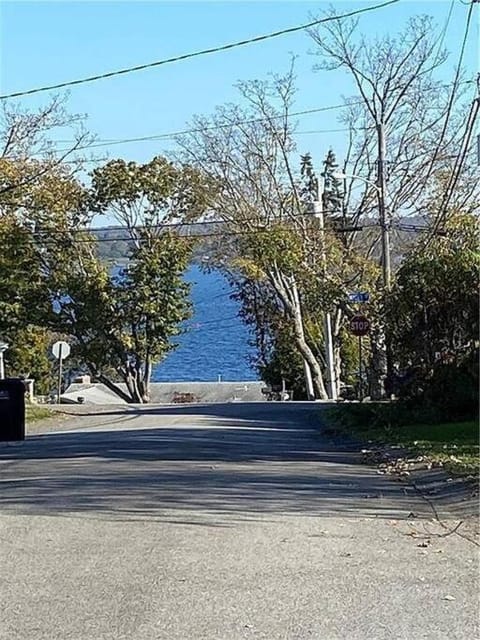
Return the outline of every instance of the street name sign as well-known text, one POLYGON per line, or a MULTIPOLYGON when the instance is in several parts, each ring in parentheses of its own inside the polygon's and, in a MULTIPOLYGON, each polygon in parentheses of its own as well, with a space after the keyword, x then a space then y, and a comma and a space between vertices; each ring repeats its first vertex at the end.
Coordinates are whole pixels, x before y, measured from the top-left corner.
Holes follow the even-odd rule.
POLYGON ((351 302, 360 303, 364 303, 369 301, 369 293, 367 292, 354 292, 348 294, 348 298, 351 302))

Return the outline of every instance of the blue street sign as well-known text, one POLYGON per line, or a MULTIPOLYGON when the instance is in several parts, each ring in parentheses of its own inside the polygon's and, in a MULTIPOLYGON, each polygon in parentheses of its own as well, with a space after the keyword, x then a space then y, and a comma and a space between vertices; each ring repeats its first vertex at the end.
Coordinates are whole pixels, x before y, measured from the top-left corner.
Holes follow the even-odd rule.
POLYGON ((369 300, 369 293, 367 292, 356 292, 348 294, 348 298, 351 302, 360 303, 368 302, 369 300))

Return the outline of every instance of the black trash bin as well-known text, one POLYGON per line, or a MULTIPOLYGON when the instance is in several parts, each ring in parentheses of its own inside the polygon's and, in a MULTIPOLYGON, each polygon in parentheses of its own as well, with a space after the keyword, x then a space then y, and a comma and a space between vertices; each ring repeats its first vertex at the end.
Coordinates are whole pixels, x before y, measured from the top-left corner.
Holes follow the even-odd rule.
POLYGON ((0 380, 0 441, 17 441, 25 439, 25 386, 23 380, 10 378, 0 380))

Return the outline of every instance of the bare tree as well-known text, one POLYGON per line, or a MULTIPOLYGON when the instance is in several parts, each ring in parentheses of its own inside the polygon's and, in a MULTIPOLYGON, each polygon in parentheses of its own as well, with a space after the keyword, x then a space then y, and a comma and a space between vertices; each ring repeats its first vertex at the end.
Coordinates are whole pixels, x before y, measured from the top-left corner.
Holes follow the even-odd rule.
POLYGON ((54 97, 44 106, 34 111, 24 109, 17 105, 4 101, 0 114, 0 206, 7 206, 15 202, 15 194, 28 187, 49 173, 61 167, 72 174, 81 169, 87 158, 85 154, 94 138, 84 129, 85 115, 69 114, 66 108, 67 95, 54 97), (58 136, 69 138, 61 148, 56 147, 58 136))
POLYGON ((318 254, 318 230, 315 234, 312 216, 306 215, 305 203, 302 198, 296 165, 295 144, 292 134, 294 129, 290 114, 295 92, 293 68, 285 76, 266 81, 241 82, 238 87, 245 106, 229 105, 218 108, 211 118, 196 118, 189 134, 179 137, 183 160, 200 169, 217 185, 209 209, 211 218, 222 221, 224 234, 235 233, 241 239, 243 256, 254 262, 282 305, 283 311, 291 321, 297 348, 311 372, 316 398, 327 398, 321 363, 306 329, 304 303, 300 282, 308 271, 316 278, 322 278, 315 266, 315 258, 318 254), (294 238, 293 245, 288 249, 282 244, 285 239, 283 232, 288 227, 294 238))
MULTIPOLYGON (((382 220, 378 220, 377 209, 383 206, 386 212, 385 226, 387 233, 407 220, 421 216, 428 221, 440 215, 441 190, 447 188, 440 177, 450 172, 466 134, 464 123, 464 109, 468 86, 458 68, 452 83, 445 83, 438 72, 448 59, 443 43, 444 32, 436 30, 431 17, 419 16, 409 20, 405 28, 395 38, 389 35, 368 41, 358 30, 358 19, 345 19, 325 24, 310 30, 310 35, 316 44, 320 62, 317 68, 329 71, 344 70, 352 77, 355 95, 345 100, 346 107, 340 119, 350 128, 350 138, 344 164, 344 174, 363 177, 364 182, 358 182, 356 178, 345 178, 345 209, 352 224, 370 227, 368 233, 350 235, 346 245, 367 255, 380 257, 379 239, 382 220), (386 152, 383 167, 386 177, 384 188, 379 188, 382 135, 385 139, 386 152)), ((377 382, 385 373, 386 362, 382 331, 375 331, 372 341, 373 361, 377 382)), ((472 180, 461 180, 451 202, 474 208, 478 189, 472 180)), ((403 247, 392 247, 397 257, 403 247)), ((471 170, 465 167, 463 177, 471 170)), ((376 393, 381 393, 377 384, 376 393)))

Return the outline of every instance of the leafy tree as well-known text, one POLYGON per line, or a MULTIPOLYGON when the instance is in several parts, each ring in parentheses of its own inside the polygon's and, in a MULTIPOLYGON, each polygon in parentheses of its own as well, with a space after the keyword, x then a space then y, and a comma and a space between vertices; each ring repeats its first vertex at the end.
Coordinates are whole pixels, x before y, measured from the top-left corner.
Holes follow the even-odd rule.
POLYGON ((97 258, 94 239, 89 234, 90 242, 73 242, 73 268, 53 273, 52 291, 56 284, 61 307, 59 318, 60 326, 75 337, 78 351, 93 374, 123 398, 135 402, 148 402, 152 366, 161 360, 174 345, 170 340, 180 332, 180 323, 189 317, 188 287, 182 277, 189 263, 193 246, 190 240, 178 236, 173 230, 167 231, 164 224, 175 219, 197 216, 205 205, 207 184, 199 173, 187 167, 178 167, 159 157, 144 165, 115 159, 92 173, 92 188, 86 200, 92 211, 112 214, 125 228, 129 239, 128 264, 113 278, 97 258), (127 394, 115 382, 119 379, 126 384, 127 394))
POLYGON ((463 404, 465 409, 475 412, 478 390, 478 375, 475 364, 475 354, 478 349, 479 319, 479 296, 478 283, 480 263, 475 232, 476 223, 473 216, 458 216, 449 223, 451 233, 445 238, 439 237, 425 250, 413 250, 398 270, 396 281, 387 302, 387 320, 391 328, 393 348, 399 369, 404 375, 403 395, 428 400, 439 408, 447 406, 451 409, 458 408, 463 404))
POLYGON ((34 325, 28 325, 14 332, 10 333, 7 340, 10 346, 5 355, 5 366, 9 377, 18 377, 35 380, 35 392, 44 395, 49 394, 56 385, 55 364, 51 355, 51 347, 55 339, 55 335, 47 329, 34 325))
MULTIPOLYGON (((152 367, 174 346, 171 340, 180 331, 179 326, 189 315, 188 288, 182 278, 191 254, 192 242, 166 230, 165 222, 176 217, 198 214, 205 192, 198 188, 201 176, 187 167, 175 167, 163 159, 155 159, 146 165, 116 161, 94 171, 92 189, 86 189, 66 167, 56 167, 15 190, 15 200, 8 203, 9 216, 1 219, 0 232, 4 229, 7 249, 3 256, 5 273, 9 273, 9 265, 13 265, 10 276, 3 281, 5 292, 1 299, 4 307, 5 333, 9 335, 18 327, 25 349, 29 344, 27 327, 33 323, 44 329, 69 336, 73 347, 72 357, 80 360, 94 376, 127 401, 148 402, 152 367), (117 215, 126 228, 128 243, 128 263, 120 274, 113 275, 98 257, 96 238, 89 230, 93 214, 106 211, 117 215), (125 382, 126 390, 118 386, 118 382, 125 382)), ((16 370, 26 369, 25 358, 18 358, 16 370)), ((8 163, 21 175, 22 167, 15 160, 8 163)), ((37 370, 41 370, 39 354, 37 370)))

